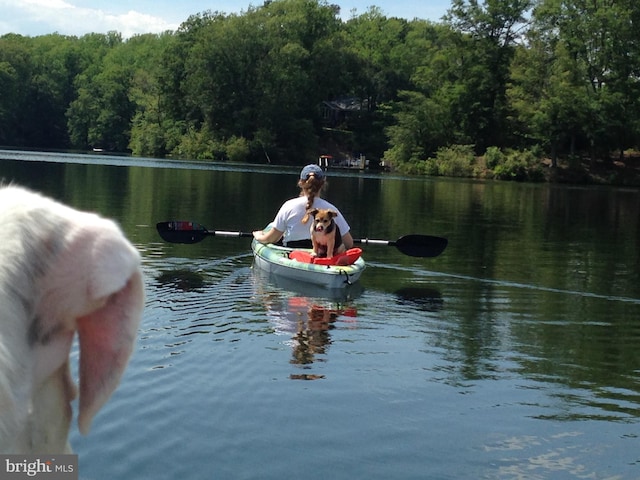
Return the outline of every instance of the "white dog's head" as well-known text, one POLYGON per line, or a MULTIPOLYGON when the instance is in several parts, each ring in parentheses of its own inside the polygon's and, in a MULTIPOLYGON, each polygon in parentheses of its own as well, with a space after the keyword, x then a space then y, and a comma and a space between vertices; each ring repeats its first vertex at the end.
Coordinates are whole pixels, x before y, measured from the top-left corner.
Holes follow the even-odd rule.
POLYGON ((0 453, 57 453, 68 450, 67 437, 72 413, 70 402, 76 397, 76 389, 70 375, 68 359, 74 333, 78 332, 80 349, 79 382, 80 392, 78 420, 80 431, 86 433, 94 416, 117 386, 133 349, 144 302, 144 296, 139 254, 113 222, 90 213, 81 212, 19 187, 0 187, 0 359, 0 453))

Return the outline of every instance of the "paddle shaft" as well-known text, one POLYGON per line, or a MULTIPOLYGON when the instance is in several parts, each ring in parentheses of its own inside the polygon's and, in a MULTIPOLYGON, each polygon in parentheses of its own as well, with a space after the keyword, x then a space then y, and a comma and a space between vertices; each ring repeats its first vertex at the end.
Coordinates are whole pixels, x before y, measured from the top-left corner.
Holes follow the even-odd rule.
MULTIPOLYGON (((252 238, 253 234, 248 232, 232 231, 211 231, 197 223, 182 221, 174 221, 170 222, 161 222, 156 225, 158 233, 166 242, 189 244, 198 243, 208 236, 239 237, 252 238)), ((416 257, 434 257, 440 255, 448 243, 447 238, 425 235, 411 234, 400 237, 397 241, 369 239, 354 239, 353 244, 364 244, 394 246, 403 254, 416 257)))
POLYGON ((354 243, 379 245, 394 246, 402 253, 409 256, 418 257, 435 257, 441 254, 447 246, 448 242, 447 238, 425 235, 412 234, 402 236, 395 241, 366 239, 354 239, 354 243))
POLYGON ((363 239, 353 239, 354 244, 365 244, 365 245, 369 244, 376 245, 393 246, 397 245, 395 241, 384 240, 370 239, 367 238, 363 239))
POLYGON ((206 234, 210 236, 233 237, 239 237, 252 238, 253 234, 249 232, 233 231, 223 231, 215 230, 217 231, 212 231, 206 230, 206 234))
MULTIPOLYGON (((235 237, 252 238, 253 234, 249 232, 216 230, 215 231, 208 230, 200 232, 204 235, 208 236, 229 237, 235 237)), ((396 241, 382 240, 363 238, 365 239, 353 239, 353 244, 368 244, 375 245, 396 246, 396 241)), ((185 233, 188 231, 184 231, 185 233)))

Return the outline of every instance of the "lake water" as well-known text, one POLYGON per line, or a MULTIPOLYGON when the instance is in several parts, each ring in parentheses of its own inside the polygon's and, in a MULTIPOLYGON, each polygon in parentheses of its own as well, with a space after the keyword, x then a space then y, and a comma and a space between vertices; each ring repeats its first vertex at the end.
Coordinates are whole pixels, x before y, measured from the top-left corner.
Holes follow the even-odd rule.
POLYGON ((295 478, 318 479, 640 479, 640 191, 633 189, 483 182, 332 172, 326 198, 340 206, 357 238, 395 239, 408 232, 447 236, 450 245, 439 258, 408 258, 392 247, 371 246, 364 249, 368 267, 359 283, 342 296, 330 298, 300 286, 276 286, 254 271, 247 238, 210 238, 194 246, 162 243, 154 228, 157 221, 180 219, 198 221, 210 229, 251 231, 269 222, 284 199, 296 195, 296 169, 100 156, 0 151, 0 176, 44 192, 71 205, 115 218, 142 253, 148 297, 136 352, 117 392, 95 419, 89 436, 81 436, 74 424, 71 436, 83 479, 274 479, 295 478), (317 317, 332 318, 331 324, 314 322, 317 317))

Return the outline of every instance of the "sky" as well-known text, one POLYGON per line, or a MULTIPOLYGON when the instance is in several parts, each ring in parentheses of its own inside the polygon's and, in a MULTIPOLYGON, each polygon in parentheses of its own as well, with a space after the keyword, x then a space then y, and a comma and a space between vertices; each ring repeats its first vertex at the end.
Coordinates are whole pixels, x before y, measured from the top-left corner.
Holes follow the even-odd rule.
MULTIPOLYGON (((229 14, 239 14, 247 11, 250 6, 262 6, 263 0, 81 0, 0 0, 0 35, 14 33, 26 36, 35 36, 57 33, 62 35, 81 36, 87 33, 106 33, 110 31, 118 31, 125 39, 137 34, 174 31, 192 15, 209 10, 229 14)), ((331 0, 327 3, 340 5, 342 20, 348 20, 354 14, 359 15, 366 12, 370 6, 377 6, 385 16, 405 18, 409 20, 416 18, 439 22, 451 4, 451 0, 331 0)))

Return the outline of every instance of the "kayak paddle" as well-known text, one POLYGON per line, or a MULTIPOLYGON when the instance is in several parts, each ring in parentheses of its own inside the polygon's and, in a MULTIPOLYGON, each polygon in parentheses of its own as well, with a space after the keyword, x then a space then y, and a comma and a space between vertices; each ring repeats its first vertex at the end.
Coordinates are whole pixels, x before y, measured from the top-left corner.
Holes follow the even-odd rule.
POLYGON ((354 244, 368 244, 394 246, 401 252, 406 255, 416 257, 435 257, 441 254, 445 249, 448 243, 446 238, 427 235, 413 234, 401 236, 395 241, 367 239, 354 239, 354 244))
MULTIPOLYGON (((170 243, 194 244, 199 242, 210 236, 237 237, 253 238, 253 234, 249 232, 227 231, 211 231, 197 223, 185 221, 169 221, 157 223, 156 228, 162 239, 170 243)), ((447 246, 448 242, 446 238, 427 235, 410 234, 400 237, 396 241, 367 239, 354 239, 354 244, 395 246, 401 252, 406 255, 416 257, 435 257, 441 254, 447 246)))
POLYGON ((209 231, 203 226, 197 223, 185 221, 170 221, 157 223, 156 228, 162 239, 170 243, 175 243, 190 244, 197 243, 203 240, 208 236, 241 237, 253 237, 253 233, 247 232, 219 231, 209 231))

